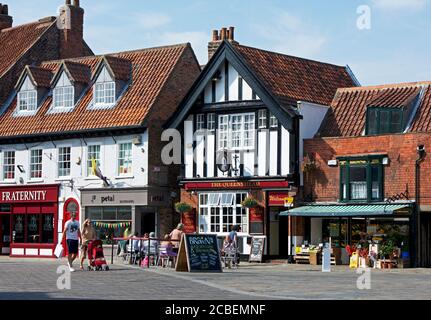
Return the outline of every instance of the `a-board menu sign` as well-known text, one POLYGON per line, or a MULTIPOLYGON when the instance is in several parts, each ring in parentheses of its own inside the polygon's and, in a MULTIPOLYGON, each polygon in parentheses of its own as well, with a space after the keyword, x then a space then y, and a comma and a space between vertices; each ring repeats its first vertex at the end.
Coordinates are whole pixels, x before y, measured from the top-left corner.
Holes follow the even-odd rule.
POLYGON ((251 245, 249 258, 249 262, 262 262, 265 245, 265 242, 266 236, 253 236, 251 241, 251 245))
POLYGON ((184 234, 181 240, 176 265, 176 271, 191 272, 222 272, 222 268, 220 258, 220 252, 216 235, 196 234, 184 234))

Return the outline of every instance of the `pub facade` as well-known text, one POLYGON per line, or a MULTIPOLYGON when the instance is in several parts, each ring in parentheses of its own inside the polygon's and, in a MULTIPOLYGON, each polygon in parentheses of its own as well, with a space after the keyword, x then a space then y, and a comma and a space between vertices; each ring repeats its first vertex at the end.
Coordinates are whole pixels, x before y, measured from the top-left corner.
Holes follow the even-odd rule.
POLYGON ((209 233, 224 237, 234 225, 240 225, 240 250, 244 255, 250 252, 250 236, 255 235, 266 235, 266 254, 275 257, 283 257, 289 255, 289 241, 297 241, 297 230, 289 230, 289 219, 279 216, 288 202, 293 202, 298 193, 301 180, 299 160, 302 154, 302 139, 312 137, 317 131, 337 88, 341 86, 354 86, 356 82, 348 67, 341 67, 244 46, 235 40, 233 27, 214 31, 212 40, 208 46, 210 60, 166 126, 180 130, 182 138, 182 170, 179 182, 181 189, 181 202, 191 205, 192 211, 183 215, 182 219, 187 232, 209 233), (244 201, 251 198, 258 204, 251 209, 244 205, 244 201))

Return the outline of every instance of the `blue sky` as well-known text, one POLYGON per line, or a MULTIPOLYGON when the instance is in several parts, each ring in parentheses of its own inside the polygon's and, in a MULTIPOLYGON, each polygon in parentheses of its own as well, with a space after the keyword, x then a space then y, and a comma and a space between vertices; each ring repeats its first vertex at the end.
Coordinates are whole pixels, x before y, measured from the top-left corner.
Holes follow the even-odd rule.
MULTIPOLYGON (((211 30, 232 26, 236 27, 235 39, 242 44, 341 65, 349 65, 361 83, 367 85, 426 80, 431 80, 431 66, 429 57, 431 52, 430 29, 431 31, 431 0, 305 0, 301 1, 293 0, 219 0, 215 1, 191 0, 121 0, 81 0, 81 6, 86 10, 85 19, 85 39, 97 54, 121 51, 175 43, 191 42, 200 62, 205 64, 207 54, 206 47, 211 35, 211 30), (356 13, 360 5, 366 5, 370 9, 371 29, 360 30, 357 26, 357 21, 361 14, 356 13)), ((31 1, 27 0, 3 0, 10 5, 10 14, 14 16, 14 24, 26 23, 43 17, 57 14, 57 9, 65 0, 31 1)))

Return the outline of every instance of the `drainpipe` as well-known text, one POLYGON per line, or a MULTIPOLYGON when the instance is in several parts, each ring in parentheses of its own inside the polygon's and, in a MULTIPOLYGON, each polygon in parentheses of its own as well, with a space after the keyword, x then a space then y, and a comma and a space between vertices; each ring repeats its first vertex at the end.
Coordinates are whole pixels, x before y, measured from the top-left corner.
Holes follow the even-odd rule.
POLYGON ((424 160, 426 153, 424 145, 417 145, 417 151, 418 157, 415 164, 415 207, 412 224, 414 229, 412 230, 414 242, 413 259, 413 267, 415 268, 421 266, 421 259, 420 252, 421 248, 420 225, 420 163, 424 160))

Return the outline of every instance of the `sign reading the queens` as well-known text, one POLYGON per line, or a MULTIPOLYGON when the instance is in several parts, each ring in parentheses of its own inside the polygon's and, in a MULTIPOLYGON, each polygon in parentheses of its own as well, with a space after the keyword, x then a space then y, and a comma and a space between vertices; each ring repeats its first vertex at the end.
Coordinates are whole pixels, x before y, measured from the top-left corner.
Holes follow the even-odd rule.
POLYGON ((1 203, 14 203, 37 202, 57 202, 57 193, 50 189, 35 189, 27 188, 29 189, 15 188, 17 189, 11 188, 6 189, 8 190, 1 190, 0 193, 1 203))
POLYGON ((224 189, 251 189, 272 188, 289 188, 289 181, 243 181, 245 182, 239 181, 228 181, 224 182, 222 181, 220 182, 197 182, 185 183, 185 190, 202 189, 219 189, 217 190, 224 189))

